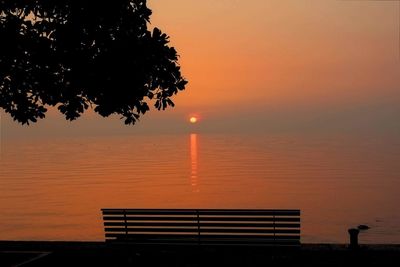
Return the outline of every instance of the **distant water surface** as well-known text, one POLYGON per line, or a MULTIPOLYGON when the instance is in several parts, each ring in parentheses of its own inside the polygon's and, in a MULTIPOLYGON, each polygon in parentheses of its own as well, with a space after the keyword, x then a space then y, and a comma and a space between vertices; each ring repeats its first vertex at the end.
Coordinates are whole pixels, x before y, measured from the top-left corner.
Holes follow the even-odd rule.
POLYGON ((347 229, 364 223, 372 228, 360 234, 360 243, 400 243, 400 139, 372 137, 308 137, 253 135, 223 135, 189 134, 182 135, 116 136, 112 137, 41 139, 27 141, 14 139, 2 143, 0 157, 0 240, 104 240, 103 226, 100 209, 106 208, 299 208, 302 213, 302 242, 329 242, 348 243, 347 229))

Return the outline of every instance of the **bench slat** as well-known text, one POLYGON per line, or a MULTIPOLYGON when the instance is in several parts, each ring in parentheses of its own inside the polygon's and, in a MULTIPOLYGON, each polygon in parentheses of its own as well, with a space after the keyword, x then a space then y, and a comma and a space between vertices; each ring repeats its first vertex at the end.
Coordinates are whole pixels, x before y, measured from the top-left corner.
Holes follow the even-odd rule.
POLYGON ((300 241, 296 240, 263 240, 259 242, 255 242, 252 240, 228 240, 211 239, 207 240, 203 240, 200 244, 205 245, 219 245, 230 246, 234 245, 239 246, 279 246, 277 245, 284 246, 296 246, 300 245, 300 241))
POLYGON ((238 215, 253 216, 299 216, 301 211, 297 210, 214 210, 210 209, 208 210, 199 210, 199 214, 202 215, 224 215, 222 216, 229 215, 234 216, 238 215))
POLYGON ((220 229, 203 229, 205 228, 201 229, 201 234, 214 233, 254 233, 267 234, 265 233, 271 234, 275 233, 276 235, 281 234, 300 234, 300 230, 298 229, 230 229, 226 228, 220 229))
POLYGON ((245 223, 229 222, 231 223, 221 222, 200 222, 198 225, 197 221, 183 223, 177 222, 149 222, 145 221, 135 222, 130 221, 126 223, 122 221, 107 221, 103 223, 105 227, 110 226, 118 226, 125 227, 135 226, 140 227, 138 226, 155 227, 159 226, 162 227, 196 227, 200 226, 201 228, 206 227, 255 227, 274 228, 272 227, 279 228, 301 228, 299 223, 261 223, 260 222, 250 223, 249 222, 245 223))
POLYGON ((123 214, 130 215, 195 215, 197 214, 196 210, 146 210, 134 209, 130 209, 122 210, 124 209, 116 210, 111 210, 103 209, 103 214, 106 215, 125 215, 123 214))
POLYGON ((108 221, 104 222, 104 227, 111 226, 138 226, 136 227, 142 226, 155 227, 159 226, 164 227, 198 227, 198 225, 197 221, 189 222, 148 222, 144 221, 136 222, 130 221, 126 223, 125 222, 117 221, 108 221))
POLYGON ((105 237, 109 237, 124 239, 139 240, 144 239, 149 240, 154 239, 180 239, 178 238, 185 239, 190 238, 200 240, 200 242, 206 240, 217 240, 217 239, 226 241, 231 240, 245 240, 255 242, 262 242, 265 240, 298 240, 300 236, 296 235, 239 235, 241 234, 234 235, 212 234, 206 234, 199 236, 196 234, 162 234, 160 233, 156 234, 152 233, 146 234, 141 233, 139 234, 111 233, 107 233, 105 237))
MULTIPOLYGON (((214 228, 210 229, 204 228, 200 230, 202 234, 211 233, 265 233, 286 234, 290 233, 295 234, 300 234, 300 229, 253 229, 221 228, 214 228)), ((123 228, 105 228, 106 233, 113 232, 126 232, 130 233, 149 232, 187 232, 198 233, 198 228, 123 228)))
POLYGON ((198 240, 198 234, 189 233, 175 234, 153 234, 155 233, 144 234, 142 233, 138 234, 112 233, 106 233, 106 238, 111 238, 111 237, 115 238, 126 239, 136 240, 145 239, 166 239, 164 238, 173 239, 186 239, 190 238, 198 240))
POLYGON ((106 228, 105 231, 108 232, 137 232, 135 233, 142 232, 186 232, 190 232, 198 234, 198 228, 106 228))
POLYGON ((148 216, 143 217, 129 216, 125 216, 127 217, 121 216, 105 216, 102 218, 106 221, 124 221, 125 219, 128 221, 197 221, 197 216, 195 217, 183 217, 185 216, 179 217, 163 217, 157 216, 159 217, 152 216, 154 217, 148 216))
POLYGON ((227 235, 221 234, 203 234, 200 240, 203 241, 208 240, 223 239, 228 241, 229 240, 246 240, 250 241, 251 240, 255 242, 262 242, 265 240, 298 240, 299 236, 297 235, 252 235, 246 234, 248 235, 243 235, 237 234, 239 235, 231 234, 227 235))
POLYGON ((300 210, 267 210, 259 209, 261 210, 248 209, 250 210, 242 209, 231 210, 225 209, 201 209, 197 210, 189 209, 136 209, 102 209, 103 215, 124 215, 122 214, 131 215, 147 215, 151 214, 156 215, 196 215, 197 213, 203 215, 216 215, 214 214, 223 215, 253 215, 286 216, 300 216, 300 210))
MULTIPOLYGON (((199 219, 202 221, 242 221, 267 222, 265 221, 273 222, 271 221, 280 222, 300 222, 300 217, 242 217, 213 217, 200 217, 199 219)), ((162 221, 197 221, 197 217, 184 217, 186 216, 178 217, 173 217, 147 216, 143 217, 129 216, 123 217, 125 216, 103 216, 104 221, 162 221)))

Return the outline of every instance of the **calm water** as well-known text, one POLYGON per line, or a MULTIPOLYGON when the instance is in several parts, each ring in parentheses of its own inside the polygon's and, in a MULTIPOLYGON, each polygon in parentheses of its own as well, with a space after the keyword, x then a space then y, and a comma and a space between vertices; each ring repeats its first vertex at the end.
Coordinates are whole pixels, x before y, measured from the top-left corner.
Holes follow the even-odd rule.
POLYGON ((183 135, 124 136, 95 138, 39 139, 33 141, 9 140, 2 143, 0 170, 0 240, 104 240, 100 208, 299 208, 302 212, 302 242, 333 242, 348 243, 347 229, 361 224, 368 224, 372 228, 360 234, 360 243, 400 243, 400 139, 356 137, 292 137, 253 135, 218 135, 189 134, 183 135))

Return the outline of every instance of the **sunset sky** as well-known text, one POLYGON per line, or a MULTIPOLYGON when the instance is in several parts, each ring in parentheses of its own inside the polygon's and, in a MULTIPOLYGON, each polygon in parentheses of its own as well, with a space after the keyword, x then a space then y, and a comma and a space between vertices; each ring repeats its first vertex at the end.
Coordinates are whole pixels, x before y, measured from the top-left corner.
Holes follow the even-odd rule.
POLYGON ((262 131, 266 133, 327 132, 341 132, 362 131, 400 133, 400 51, 399 47, 400 1, 292 0, 149 0, 148 5, 153 11, 150 27, 158 27, 170 36, 171 43, 178 51, 183 74, 189 81, 188 88, 174 98, 176 107, 164 112, 152 111, 144 116, 137 126, 125 126, 118 118, 104 119, 89 113, 72 123, 64 121, 57 112, 49 112, 46 119, 30 127, 19 126, 1 112, 2 137, 53 134, 79 134, 200 131, 208 132, 241 131, 262 131), (196 124, 188 123, 191 116, 200 118, 196 124))

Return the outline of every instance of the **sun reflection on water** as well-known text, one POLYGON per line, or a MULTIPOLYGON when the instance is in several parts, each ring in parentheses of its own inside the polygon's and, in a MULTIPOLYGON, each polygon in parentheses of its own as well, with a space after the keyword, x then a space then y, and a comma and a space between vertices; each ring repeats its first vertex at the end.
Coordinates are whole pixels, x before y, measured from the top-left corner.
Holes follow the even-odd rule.
POLYGON ((198 155, 197 138, 197 134, 193 133, 191 134, 190 135, 190 150, 191 168, 190 181, 194 192, 199 192, 198 183, 198 155))

